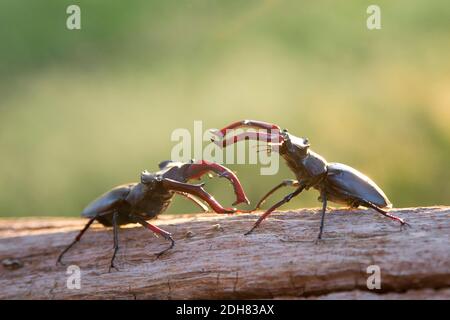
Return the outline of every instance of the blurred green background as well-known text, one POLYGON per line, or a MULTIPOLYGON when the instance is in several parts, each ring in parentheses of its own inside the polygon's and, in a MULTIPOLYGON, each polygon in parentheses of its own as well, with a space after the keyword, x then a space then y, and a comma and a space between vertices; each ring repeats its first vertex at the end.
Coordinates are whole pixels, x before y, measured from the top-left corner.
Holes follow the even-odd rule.
MULTIPOLYGON (((381 7, 382 29, 370 31, 366 28, 367 8, 374 1, 272 1, 268 0, 110 1, 1 0, 0 9, 0 216, 64 215, 76 217, 88 202, 117 184, 138 180, 142 169, 156 170, 158 162, 168 158, 175 143, 170 141, 171 132, 177 128, 193 129, 193 120, 204 120, 204 128, 217 128, 234 121, 247 118, 274 122, 300 136, 308 136, 314 149, 328 160, 349 164, 373 178, 384 190, 396 207, 450 203, 450 3, 446 0, 421 0, 375 1, 381 7), (66 7, 77 3, 81 8, 82 29, 74 32, 66 29, 66 7)), ((282 162, 280 172, 274 176, 260 176, 258 165, 229 165, 237 172, 253 203, 277 182, 293 176, 282 162)), ((230 205, 233 197, 229 184, 221 179, 209 179, 206 188, 226 205, 230 205)), ((318 206, 316 191, 309 191, 282 208, 318 206)), ((189 201, 178 199, 168 212, 174 213, 199 211, 189 201)))

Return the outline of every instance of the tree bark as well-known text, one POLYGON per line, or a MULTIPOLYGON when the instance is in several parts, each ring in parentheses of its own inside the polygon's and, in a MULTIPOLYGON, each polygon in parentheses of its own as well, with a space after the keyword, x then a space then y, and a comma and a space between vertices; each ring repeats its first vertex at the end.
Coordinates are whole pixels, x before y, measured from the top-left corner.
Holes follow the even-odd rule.
POLYGON ((409 221, 412 227, 401 230, 399 224, 371 210, 332 209, 326 216, 323 240, 315 244, 321 216, 316 209, 275 212, 250 235, 244 236, 260 214, 219 215, 215 214, 175 215, 161 215, 155 224, 173 234, 176 243, 174 248, 159 258, 154 255, 170 244, 162 238, 155 238, 149 230, 132 225, 120 229, 119 236, 120 247, 116 260, 117 270, 108 271, 113 245, 112 230, 95 223, 84 236, 64 257, 65 266, 55 264, 58 255, 74 238, 87 221, 82 219, 44 218, 0 219, 0 299, 238 299, 242 298, 271 299, 403 299, 450 298, 450 226, 449 221, 450 207, 399 208, 390 212, 409 221), (368 289, 367 282, 372 273, 367 272, 368 266, 380 267, 381 289, 368 289), (77 265, 81 271, 81 287, 69 289, 67 283, 76 284, 67 272, 68 265, 77 265))

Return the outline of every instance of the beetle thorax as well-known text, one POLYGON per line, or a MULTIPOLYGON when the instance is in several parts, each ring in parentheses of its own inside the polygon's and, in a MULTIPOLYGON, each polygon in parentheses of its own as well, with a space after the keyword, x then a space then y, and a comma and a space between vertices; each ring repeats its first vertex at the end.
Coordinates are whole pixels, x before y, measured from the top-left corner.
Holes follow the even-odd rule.
POLYGON ((297 180, 308 187, 313 186, 322 180, 322 178, 326 175, 327 169, 327 161, 322 157, 311 150, 307 149, 305 154, 284 154, 282 155, 286 162, 288 166, 296 176, 297 180))

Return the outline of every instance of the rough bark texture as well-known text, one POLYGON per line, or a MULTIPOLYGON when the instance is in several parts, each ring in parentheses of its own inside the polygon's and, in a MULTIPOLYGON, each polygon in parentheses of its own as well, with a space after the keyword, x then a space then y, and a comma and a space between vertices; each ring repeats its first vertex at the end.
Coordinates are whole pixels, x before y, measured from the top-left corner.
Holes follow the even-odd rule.
POLYGON ((116 260, 119 271, 113 270, 108 274, 108 267, 112 252, 112 231, 95 223, 83 238, 64 258, 67 265, 77 264, 81 269, 81 289, 68 289, 66 267, 54 265, 58 254, 71 241, 87 221, 80 219, 45 218, 0 219, 0 299, 81 299, 85 298, 156 299, 238 298, 325 299, 399 299, 450 298, 450 240, 449 207, 395 209, 391 212, 409 221, 412 228, 401 230, 398 224, 370 210, 332 210, 326 215, 324 237, 320 243, 314 243, 318 230, 320 216, 317 209, 275 212, 250 236, 243 235, 252 225, 259 214, 224 215, 208 214, 177 216, 163 215, 154 223, 173 234, 176 241, 176 247, 158 259, 153 255, 169 245, 163 238, 155 238, 147 229, 132 226, 120 229, 120 248, 116 260), (368 276, 367 267, 371 265, 379 265, 381 272, 381 290, 368 290, 366 283, 368 276))

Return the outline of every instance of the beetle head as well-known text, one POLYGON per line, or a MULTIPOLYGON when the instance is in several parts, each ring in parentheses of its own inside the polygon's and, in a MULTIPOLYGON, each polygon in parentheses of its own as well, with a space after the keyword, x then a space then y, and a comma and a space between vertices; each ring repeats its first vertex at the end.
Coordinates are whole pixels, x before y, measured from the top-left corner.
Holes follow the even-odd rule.
POLYGON ((290 155, 297 156, 301 158, 307 155, 308 149, 310 146, 308 138, 301 137, 297 137, 293 135, 288 133, 289 132, 285 129, 280 133, 282 140, 280 147, 280 155, 290 155))
POLYGON ((151 189, 154 189, 158 183, 159 182, 161 181, 161 176, 154 173, 149 172, 146 170, 141 173, 141 183, 142 183, 151 189))

